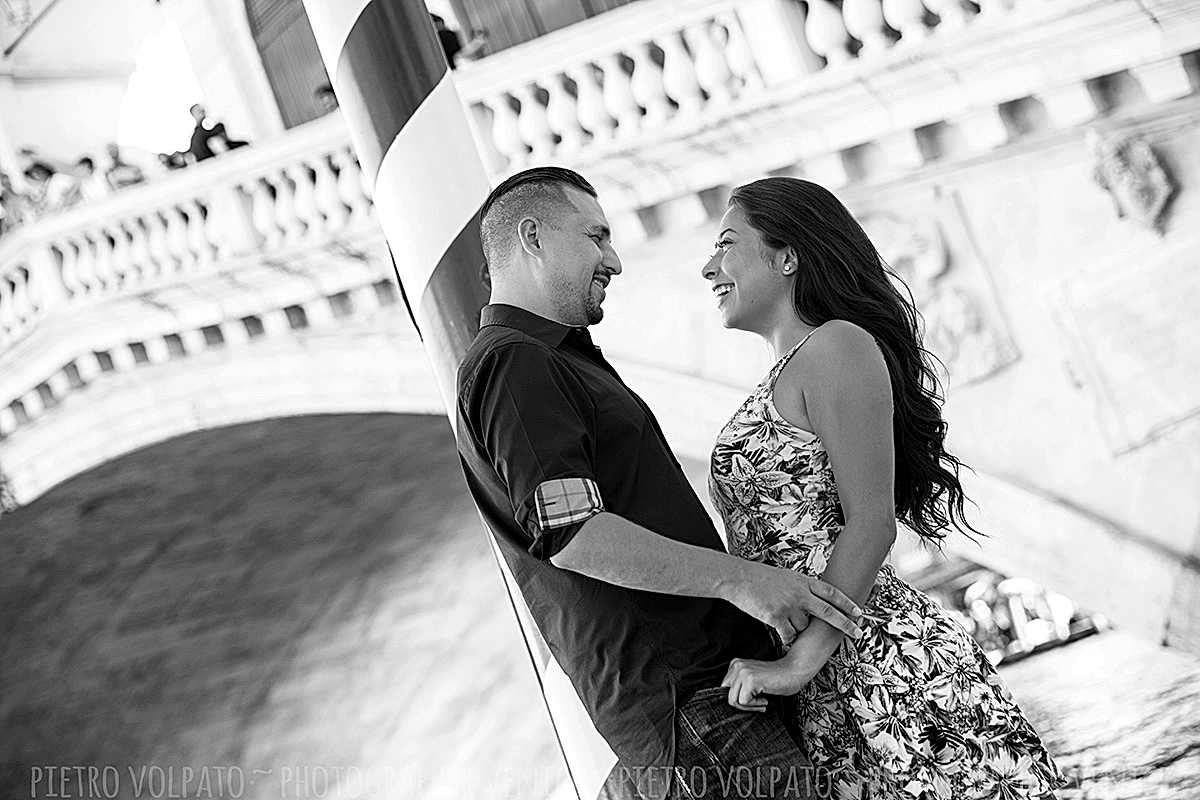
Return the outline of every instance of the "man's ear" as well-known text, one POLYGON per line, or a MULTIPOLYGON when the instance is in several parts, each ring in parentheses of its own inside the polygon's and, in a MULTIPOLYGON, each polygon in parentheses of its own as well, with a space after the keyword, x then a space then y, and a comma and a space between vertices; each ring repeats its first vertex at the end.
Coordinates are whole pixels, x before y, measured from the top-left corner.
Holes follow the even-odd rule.
POLYGON ((530 256, 541 257, 543 249, 541 241, 540 223, 535 218, 525 217, 518 222, 518 238, 522 249, 530 256))

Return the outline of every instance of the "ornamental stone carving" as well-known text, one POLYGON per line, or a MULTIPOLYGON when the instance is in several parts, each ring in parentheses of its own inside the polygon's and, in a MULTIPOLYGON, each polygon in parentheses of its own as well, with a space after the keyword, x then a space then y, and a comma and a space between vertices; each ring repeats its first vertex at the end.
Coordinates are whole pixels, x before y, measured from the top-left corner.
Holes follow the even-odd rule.
POLYGON ((1163 215, 1175 189, 1170 178, 1147 142, 1142 137, 1132 136, 1116 139, 1108 138, 1094 129, 1089 129, 1085 135, 1087 146, 1094 159, 1093 177, 1097 184, 1110 195, 1119 218, 1128 218, 1140 225, 1162 235, 1164 222, 1163 215))
POLYGON ((938 220, 933 215, 909 219, 891 212, 877 212, 862 217, 860 221, 883 258, 910 290, 925 323, 925 346, 943 362, 953 386, 962 386, 982 380, 1016 359, 1015 349, 1004 332, 991 320, 985 295, 962 279, 961 269, 951 268, 955 261, 938 220))

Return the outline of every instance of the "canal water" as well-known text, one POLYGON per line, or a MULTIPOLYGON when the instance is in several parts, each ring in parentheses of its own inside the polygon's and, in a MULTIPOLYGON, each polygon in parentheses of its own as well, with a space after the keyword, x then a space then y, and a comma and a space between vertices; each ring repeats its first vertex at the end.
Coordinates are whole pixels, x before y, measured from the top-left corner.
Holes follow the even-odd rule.
POLYGON ((1072 783, 1058 794, 1061 800, 1200 800, 1200 659, 1117 631, 1107 631, 1001 667, 1000 672, 1072 783))

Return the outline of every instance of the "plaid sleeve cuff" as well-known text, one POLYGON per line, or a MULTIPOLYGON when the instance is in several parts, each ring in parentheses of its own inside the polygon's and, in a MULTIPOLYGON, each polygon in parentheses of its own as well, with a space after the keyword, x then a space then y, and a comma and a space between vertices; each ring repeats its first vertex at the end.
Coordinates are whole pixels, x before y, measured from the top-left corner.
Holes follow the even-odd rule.
POLYGON ((584 521, 605 509, 597 485, 592 479, 577 477, 544 481, 535 490, 534 501, 536 517, 539 528, 546 530, 563 527, 584 521))

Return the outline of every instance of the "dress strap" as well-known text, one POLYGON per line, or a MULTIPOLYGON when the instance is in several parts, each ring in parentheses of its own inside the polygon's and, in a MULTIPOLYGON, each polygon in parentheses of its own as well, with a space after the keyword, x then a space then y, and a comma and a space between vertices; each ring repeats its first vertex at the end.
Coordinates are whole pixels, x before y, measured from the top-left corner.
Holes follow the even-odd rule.
POLYGON ((782 370, 795 354, 821 326, 819 326, 811 331, 805 336, 782 357, 779 360, 771 371, 768 381, 768 388, 772 388, 782 370))

